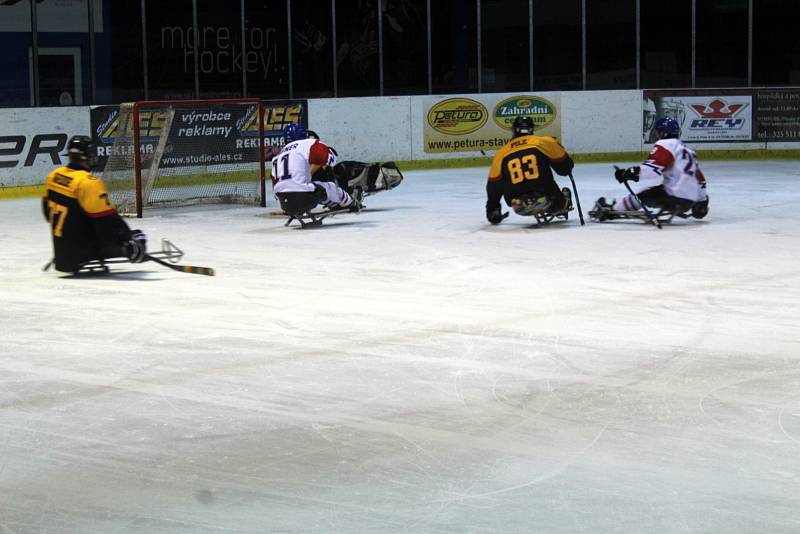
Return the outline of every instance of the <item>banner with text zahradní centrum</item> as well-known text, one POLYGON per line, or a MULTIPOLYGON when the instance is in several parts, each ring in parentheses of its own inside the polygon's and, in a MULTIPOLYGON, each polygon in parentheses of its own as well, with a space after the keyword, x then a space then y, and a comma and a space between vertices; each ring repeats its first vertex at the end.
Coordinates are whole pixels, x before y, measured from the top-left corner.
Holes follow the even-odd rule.
POLYGON ((536 134, 559 138, 561 136, 560 101, 560 93, 548 93, 542 96, 531 94, 521 94, 512 96, 492 94, 448 97, 442 96, 429 97, 423 102, 424 120, 423 142, 425 153, 474 152, 492 150, 497 150, 510 140, 512 136, 511 130, 514 119, 520 116, 529 116, 534 120, 536 134))

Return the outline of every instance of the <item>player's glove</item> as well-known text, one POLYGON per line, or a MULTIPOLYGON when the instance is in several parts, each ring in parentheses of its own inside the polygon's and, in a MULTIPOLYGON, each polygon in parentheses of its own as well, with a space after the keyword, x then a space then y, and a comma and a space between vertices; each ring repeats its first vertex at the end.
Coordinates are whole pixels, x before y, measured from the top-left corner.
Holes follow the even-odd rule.
POLYGON ((501 223, 503 219, 509 216, 509 212, 502 213, 500 208, 493 209, 487 209, 486 215, 487 219, 491 224, 496 225, 501 223))
POLYGON ((615 177, 619 183, 623 183, 627 181, 639 182, 640 166, 635 166, 624 169, 618 167, 615 171, 615 177))
POLYGON ((139 230, 132 230, 126 242, 122 246, 124 255, 133 263, 140 263, 145 261, 147 255, 146 244, 146 237, 144 233, 139 230))

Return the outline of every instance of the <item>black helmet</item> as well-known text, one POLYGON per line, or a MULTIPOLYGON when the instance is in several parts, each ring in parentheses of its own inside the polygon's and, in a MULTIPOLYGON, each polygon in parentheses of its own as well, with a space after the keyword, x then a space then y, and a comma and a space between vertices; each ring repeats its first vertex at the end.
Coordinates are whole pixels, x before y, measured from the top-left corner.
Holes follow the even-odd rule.
POLYGON ((67 145, 67 154, 69 158, 69 162, 74 165, 78 166, 87 170, 91 170, 97 163, 97 156, 96 147, 93 141, 89 136, 77 135, 71 138, 67 145))
POLYGON ((519 116, 515 118, 512 127, 513 137, 518 137, 524 135, 532 135, 534 131, 534 124, 533 119, 529 116, 519 116))

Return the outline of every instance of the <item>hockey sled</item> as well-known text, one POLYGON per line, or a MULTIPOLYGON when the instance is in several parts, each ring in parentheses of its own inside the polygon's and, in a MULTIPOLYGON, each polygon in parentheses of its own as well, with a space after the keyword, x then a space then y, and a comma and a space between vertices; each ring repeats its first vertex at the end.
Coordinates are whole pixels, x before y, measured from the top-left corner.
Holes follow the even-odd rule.
MULTIPOLYGON (((595 222, 607 222, 615 220, 626 220, 633 219, 648 223, 652 223, 652 219, 643 211, 627 211, 607 210, 603 211, 595 210, 591 210, 589 213, 590 219, 595 222)), ((668 220, 660 213, 654 215, 660 223, 665 223, 671 221, 671 216, 668 220)))
POLYGON ((354 213, 349 207, 347 208, 342 208, 329 210, 313 211, 309 211, 302 213, 291 215, 284 225, 285 226, 289 226, 294 220, 298 221, 303 229, 311 227, 318 227, 322 225, 322 221, 328 217, 343 213, 354 213))
MULTIPOLYGON (((328 217, 343 213, 358 213, 350 207, 316 210, 317 206, 326 198, 325 192, 320 186, 313 192, 301 192, 279 193, 277 195, 283 212, 289 216, 284 226, 289 226, 293 221, 298 221, 302 228, 321 226, 323 220, 328 217)), ((359 193, 357 202, 360 202, 361 194, 359 193)), ((358 210, 363 209, 361 205, 358 210)))
MULTIPOLYGON (((215 276, 215 269, 208 267, 185 265, 181 265, 177 263, 184 256, 183 251, 166 239, 162 239, 162 251, 147 252, 142 263, 151 261, 176 271, 192 274, 197 274, 209 276, 215 276)), ((105 275, 112 273, 107 265, 130 263, 127 258, 119 257, 112 257, 112 258, 92 260, 82 264, 71 274, 74 276, 98 274, 105 275)), ((44 266, 43 270, 46 272, 53 263, 53 260, 44 266)))
MULTIPOLYGON (((108 265, 121 264, 130 264, 128 258, 118 257, 112 258, 91 260, 80 265, 78 269, 73 272, 74 275, 108 274, 111 272, 108 265)), ((161 263, 176 264, 180 261, 184 254, 179 248, 167 239, 162 239, 162 248, 160 251, 148 252, 149 259, 161 263)), ((42 269, 46 272, 52 264, 52 260, 42 269)))
POLYGON ((566 210, 555 212, 549 212, 550 202, 548 201, 545 206, 528 204, 518 199, 512 199, 512 208, 516 214, 524 217, 531 216, 535 218, 538 224, 549 224, 554 221, 564 221, 568 220, 570 211, 574 211, 572 205, 566 210))
POLYGON ((676 217, 680 219, 689 219, 694 218, 691 212, 678 212, 662 209, 652 212, 653 218, 649 217, 644 211, 619 211, 615 210, 607 211, 599 217, 595 210, 589 212, 590 218, 595 222, 606 222, 616 220, 638 220, 647 223, 651 223, 656 222, 662 224, 670 223, 676 217))
POLYGON ((699 204, 694 204, 690 202, 676 202, 660 206, 649 206, 650 210, 649 214, 643 210, 620 211, 597 206, 589 212, 590 219, 596 222, 603 222, 615 220, 637 220, 658 226, 672 222, 674 218, 685 219, 702 219, 707 213, 707 202, 701 211, 696 211, 699 204))
MULTIPOLYGON (((356 161, 342 161, 330 168, 321 168, 313 175, 314 181, 333 181, 350 194, 360 199, 384 191, 393 189, 402 183, 403 177, 395 162, 375 163, 370 164, 356 161)), ((325 200, 325 191, 318 187, 314 192, 277 193, 282 212, 289 216, 284 226, 289 226, 293 221, 298 221, 302 228, 321 226, 323 220, 331 216, 344 213, 353 213, 365 208, 362 204, 355 212, 351 207, 343 208, 316 210, 317 206, 325 200)))

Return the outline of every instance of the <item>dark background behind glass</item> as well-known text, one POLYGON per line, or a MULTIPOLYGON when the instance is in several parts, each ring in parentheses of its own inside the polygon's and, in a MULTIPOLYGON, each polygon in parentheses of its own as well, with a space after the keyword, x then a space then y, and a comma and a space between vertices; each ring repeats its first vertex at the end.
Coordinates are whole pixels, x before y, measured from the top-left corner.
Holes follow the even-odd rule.
MULTIPOLYGON (((32 89, 29 78, 30 68, 29 50, 32 46, 32 35, 30 31, 0 33, 0 44, 4 52, 0 54, 0 103, 0 107, 27 107, 32 105, 31 100, 32 89)), ((28 11, 27 18, 27 25, 30 26, 30 16, 28 11)))
POLYGON ((384 84, 384 94, 389 95, 424 94, 428 92, 427 71, 427 11, 426 0, 383 0, 383 16, 384 84))
POLYGON ((336 39, 337 51, 336 55, 337 67, 338 96, 374 96, 379 94, 378 45, 378 19, 377 0, 349 0, 336 2, 336 39))
POLYGON ((482 92, 508 92, 528 90, 530 85, 529 70, 529 0, 481 0, 481 32, 482 92))
POLYGON ((98 104, 108 104, 141 100, 145 98, 143 69, 144 65, 143 60, 141 12, 141 2, 114 2, 109 5, 105 14, 108 27, 110 47, 110 61, 105 64, 101 61, 97 62, 98 76, 98 104), (105 77, 98 75, 103 70, 109 71, 110 86, 103 82, 105 77))
MULTIPOLYGON (((582 80, 581 0, 535 0, 530 20, 527 0, 481 0, 481 72, 478 76, 477 0, 430 1, 431 21, 426 0, 335 0, 337 65, 334 77, 333 0, 292 0, 292 75, 290 80, 287 0, 244 0, 245 33, 243 42, 239 1, 197 0, 200 48, 198 82, 195 88, 192 0, 146 0, 146 48, 142 46, 142 0, 104 0, 95 13, 94 78, 88 30, 55 31, 38 28, 39 70, 35 77, 30 70, 33 38, 23 18, 30 15, 30 0, 17 1, 20 31, 0 31, 0 70, 0 107, 22 107, 32 105, 32 78, 39 80, 41 105, 103 104, 151 98, 235 97, 244 95, 275 98, 309 97, 380 95, 378 22, 383 21, 383 95, 434 94, 528 91, 533 63, 533 90, 593 89, 636 88, 635 0, 587 0, 587 80, 582 80), (530 23, 533 31, 533 58, 529 56, 530 23), (428 50, 428 24, 433 48, 428 50), (143 61, 147 51, 147 78, 143 61)), ((800 85, 800 32, 793 31, 791 21, 800 20, 800 1, 753 0, 753 14, 748 11, 749 0, 696 0, 695 88, 743 87, 748 84, 748 59, 752 66, 752 84, 756 86, 800 85), (753 22, 752 58, 748 57, 748 16, 753 22)), ((640 0, 640 88, 692 88, 692 0, 640 0)), ((81 28, 80 16, 89 17, 88 4, 82 16, 77 4, 63 3, 70 28, 81 28)))
POLYGON ((477 76, 477 3, 471 0, 454 0, 450 1, 431 1, 432 64, 433 93, 470 93, 478 91, 477 76))
MULTIPOLYGON (((91 91, 90 51, 88 28, 88 8, 80 14, 79 5, 69 12, 71 16, 79 16, 84 32, 47 31, 44 21, 43 9, 37 10, 37 36, 39 52, 38 64, 39 70, 39 102, 40 106, 82 105, 92 102, 94 98, 91 91)), ((83 3, 84 8, 89 7, 83 3)))
POLYGON ((581 0, 535 0, 533 8, 533 26, 534 48, 533 60, 534 80, 534 90, 571 90, 580 89, 582 85, 581 16, 581 0))
POLYGON ((292 0, 291 5, 294 97, 329 97, 334 95, 332 57, 332 12, 329 0, 292 0))
POLYGON ((586 0, 587 38, 587 72, 586 89, 620 89, 636 87, 636 39, 635 0, 586 0))
POLYGON ((692 6, 691 0, 669 0, 669 25, 664 24, 665 3, 657 0, 641 0, 640 8, 641 70, 641 88, 687 88, 691 86, 692 42, 692 6))
POLYGON ((289 98, 288 43, 288 25, 286 0, 245 0, 246 47, 248 59, 247 86, 248 96, 263 98, 289 98))
MULTIPOLYGON (((701 0, 696 2, 696 87, 739 87, 747 85, 748 62, 748 0, 723 0, 717 1, 701 0)), ((793 30, 779 30, 775 31, 795 31, 793 30)), ((788 0, 789 3, 796 0, 788 0)))
MULTIPOLYGON (((240 1, 228 0, 224 9, 220 9, 220 3, 216 0, 197 0, 197 11, 199 46, 199 98, 235 98, 243 96, 243 80, 241 16, 240 1)), ((248 37, 251 42, 253 37, 251 31, 248 37)))
POLYGON ((195 87, 194 51, 191 45, 192 41, 193 13, 191 0, 171 0, 167 2, 160 0, 146 0, 148 63, 149 98, 154 100, 167 99, 190 99, 194 97, 195 87))
POLYGON ((800 1, 774 0, 754 0, 753 27, 753 85, 800 85, 800 31, 795 27, 800 18, 800 1))

